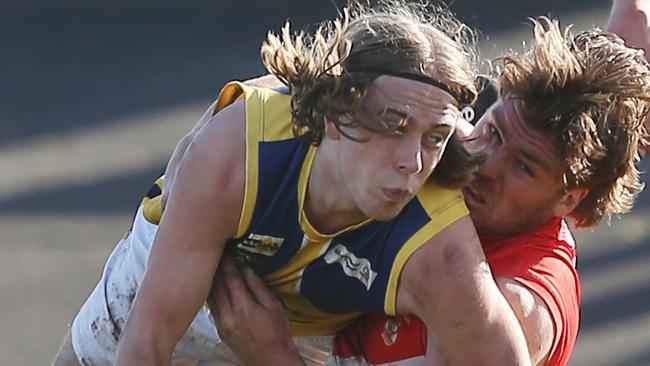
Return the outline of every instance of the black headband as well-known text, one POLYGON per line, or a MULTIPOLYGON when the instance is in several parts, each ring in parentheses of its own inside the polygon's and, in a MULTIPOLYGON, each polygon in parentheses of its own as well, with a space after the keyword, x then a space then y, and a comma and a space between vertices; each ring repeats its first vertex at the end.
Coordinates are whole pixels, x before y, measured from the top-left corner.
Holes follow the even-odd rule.
POLYGON ((450 86, 443 82, 425 75, 416 73, 408 72, 400 72, 388 69, 382 68, 376 68, 372 67, 370 68, 363 68, 363 70, 348 70, 348 72, 354 73, 354 72, 393 76, 404 78, 425 83, 436 87, 446 92, 455 98, 458 103, 461 104, 461 99, 458 93, 451 88, 450 86))

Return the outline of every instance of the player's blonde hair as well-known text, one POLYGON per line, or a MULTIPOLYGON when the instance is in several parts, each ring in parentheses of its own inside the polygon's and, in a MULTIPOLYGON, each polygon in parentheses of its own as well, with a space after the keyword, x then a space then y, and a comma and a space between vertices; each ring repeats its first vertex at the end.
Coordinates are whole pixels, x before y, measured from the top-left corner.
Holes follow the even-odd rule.
POLYGON ((512 94, 522 101, 522 114, 525 121, 554 139, 563 165, 561 174, 566 188, 585 187, 590 192, 570 215, 579 226, 587 227, 599 223, 605 216, 627 212, 644 186, 640 179, 636 164, 639 160, 639 144, 647 134, 643 124, 650 107, 650 69, 642 51, 626 47, 619 36, 596 29, 581 33, 574 37, 568 28, 562 31, 557 21, 542 17, 533 21, 535 42, 531 50, 523 55, 510 55, 503 58, 503 71, 500 77, 501 94, 512 94))
MULTIPOLYGON (((364 70, 383 70, 421 75, 439 80, 452 90, 459 104, 469 104, 475 99, 477 92, 474 82, 475 71, 472 63, 476 58, 474 33, 442 8, 396 0, 382 2, 376 7, 365 7, 353 1, 336 20, 323 23, 313 34, 291 34, 289 23, 284 26, 280 35, 269 34, 261 49, 262 60, 267 69, 289 87, 290 92, 294 133, 305 136, 313 144, 319 144, 323 138, 325 117, 332 121, 341 132, 348 137, 339 127, 363 127, 376 132, 390 132, 401 126, 387 125, 355 117, 355 111, 361 105, 369 85, 380 74, 364 70)), ((442 166, 450 166, 450 169, 436 169, 434 176, 440 183, 450 186, 457 186, 467 182, 477 160, 466 152, 458 140, 453 139, 441 162, 442 166)))

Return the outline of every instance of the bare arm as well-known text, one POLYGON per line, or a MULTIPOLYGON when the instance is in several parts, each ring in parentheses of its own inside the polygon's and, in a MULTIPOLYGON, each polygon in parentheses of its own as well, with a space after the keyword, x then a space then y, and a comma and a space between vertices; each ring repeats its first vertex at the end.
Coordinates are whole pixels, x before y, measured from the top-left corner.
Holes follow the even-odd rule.
POLYGON ((493 365, 530 365, 531 361, 522 329, 515 315, 497 286, 482 251, 479 241, 469 217, 464 217, 446 228, 413 254, 404 267, 398 290, 397 306, 400 313, 413 313, 419 316, 431 330, 428 335, 430 350, 427 354, 428 363, 440 363, 452 366, 493 365))
POLYGON ((207 297, 226 240, 234 235, 242 206, 245 174, 245 128, 243 103, 235 103, 215 116, 214 121, 201 130, 187 150, 178 171, 178 176, 154 241, 143 280, 121 337, 116 360, 118 365, 169 365, 174 347, 189 326, 196 313, 207 297))
POLYGON ((554 330, 553 321, 550 312, 542 299, 532 291, 511 279, 498 277, 497 280, 498 287, 505 297, 517 318, 521 326, 525 336, 532 364, 542 366, 544 365, 548 357, 554 338, 558 334, 554 330))
POLYGON ((644 49, 647 59, 650 55, 650 39, 648 35, 648 22, 650 15, 650 0, 614 0, 611 13, 605 30, 615 33, 625 40, 626 44, 631 47, 644 49))
POLYGON ((175 180, 182 159, 194 138, 207 122, 211 120, 214 114, 216 102, 211 105, 188 133, 182 137, 180 141, 177 144, 167 164, 164 175, 163 193, 161 199, 161 207, 164 210, 175 180))
MULTIPOLYGON (((612 10, 605 30, 615 33, 625 40, 626 45, 644 50, 646 59, 650 60, 650 37, 648 33, 650 17, 650 0, 613 0, 612 10)), ((647 157, 650 153, 650 136, 647 137, 645 147, 641 147, 642 156, 647 157)), ((650 116, 648 116, 645 121, 646 130, 650 132, 650 116)))
MULTIPOLYGON (((215 112, 216 102, 211 105, 188 133, 182 137, 176 146, 167 164, 164 175, 165 176, 161 201, 162 210, 164 210, 175 180, 180 163, 192 141, 199 132, 212 118, 215 112)), ((244 81, 248 85, 265 88, 271 88, 278 87, 282 85, 278 79, 272 75, 266 75, 244 81)))
MULTIPOLYGON (((241 272, 225 259, 216 278, 209 300, 210 308, 222 338, 246 364, 255 365, 281 364, 286 365, 304 365, 298 353, 292 345, 287 321, 281 305, 258 276, 249 269, 245 269, 241 272), (237 298, 237 306, 232 306, 231 298, 237 298)), ((546 305, 539 297, 527 288, 508 278, 497 278, 497 285, 515 314, 524 332, 530 355, 532 364, 541 366, 545 364, 555 335, 553 321, 546 305)), ((483 344, 487 351, 491 351, 490 344, 483 344)), ((380 352, 390 352, 390 347, 380 352)), ((437 355, 430 360, 441 359, 437 355)), ((374 331, 382 331, 379 327, 374 331)), ((474 338, 467 341, 474 342, 474 338)))
MULTIPOLYGON (((498 287, 512 309, 524 333, 530 356, 532 365, 540 366, 544 366, 546 362, 556 334, 554 330, 553 320, 547 307, 543 300, 530 290, 511 279, 499 277, 496 280, 498 287)), ((483 344, 487 351, 491 351, 490 344, 483 344)), ((475 342, 471 338, 468 342, 475 342)))

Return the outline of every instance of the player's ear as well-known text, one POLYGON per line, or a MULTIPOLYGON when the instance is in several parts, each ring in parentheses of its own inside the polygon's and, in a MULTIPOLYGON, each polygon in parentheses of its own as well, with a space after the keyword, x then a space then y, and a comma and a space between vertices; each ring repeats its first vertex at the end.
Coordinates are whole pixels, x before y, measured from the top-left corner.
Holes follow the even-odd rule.
POLYGON ((339 131, 334 123, 329 117, 325 116, 324 117, 324 132, 325 136, 333 140, 337 140, 340 139, 341 135, 340 131, 339 131))
POLYGON ((564 195, 557 204, 554 211, 556 217, 564 217, 571 213, 586 196, 589 192, 589 189, 585 188, 573 188, 563 194, 564 195))

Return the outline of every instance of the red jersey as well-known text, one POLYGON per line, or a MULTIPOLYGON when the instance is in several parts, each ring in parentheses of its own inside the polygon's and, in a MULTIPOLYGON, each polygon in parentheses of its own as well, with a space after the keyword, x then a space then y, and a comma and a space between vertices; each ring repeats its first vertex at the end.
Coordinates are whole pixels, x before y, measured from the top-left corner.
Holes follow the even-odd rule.
MULTIPOLYGON (((545 302, 554 323, 554 340, 546 362, 546 366, 563 366, 567 364, 577 336, 579 320, 579 304, 580 294, 578 276, 575 267, 576 253, 574 240, 565 222, 560 219, 555 219, 536 230, 508 237, 480 236, 481 242, 494 276, 508 278, 531 290, 545 302)), ((343 365, 369 364, 374 365, 418 365, 425 357, 427 346, 427 331, 423 322, 414 316, 390 317, 383 315, 365 315, 347 328, 337 333, 334 340, 333 359, 343 365)))

